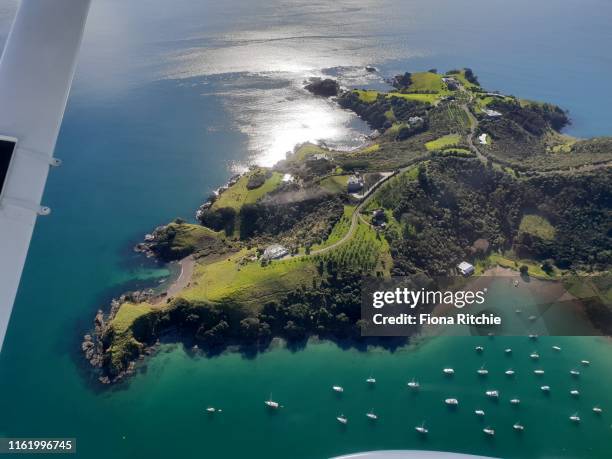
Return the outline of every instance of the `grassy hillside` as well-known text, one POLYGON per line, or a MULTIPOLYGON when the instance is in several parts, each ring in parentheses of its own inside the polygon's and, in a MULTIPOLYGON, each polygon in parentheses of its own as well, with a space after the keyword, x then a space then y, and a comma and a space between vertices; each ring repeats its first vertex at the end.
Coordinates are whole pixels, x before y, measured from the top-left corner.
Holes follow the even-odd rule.
POLYGON ((267 194, 275 190, 280 184, 282 180, 282 174, 275 172, 260 186, 254 189, 248 189, 249 179, 255 174, 262 173, 261 169, 256 170, 244 175, 233 185, 221 194, 212 206, 212 210, 216 210, 222 208, 231 208, 237 211, 241 209, 244 204, 249 204, 254 203, 267 194))

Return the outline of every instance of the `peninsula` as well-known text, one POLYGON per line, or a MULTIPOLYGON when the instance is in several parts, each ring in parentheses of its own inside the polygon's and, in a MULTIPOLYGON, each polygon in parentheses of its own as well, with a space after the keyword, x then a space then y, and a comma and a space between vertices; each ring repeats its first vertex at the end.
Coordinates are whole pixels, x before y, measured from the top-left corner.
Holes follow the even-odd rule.
MULTIPOLYGON (((567 274, 608 272, 612 259, 610 224, 612 200, 612 138, 577 139, 560 133, 569 122, 567 114, 557 106, 484 90, 470 68, 439 73, 434 70, 395 76, 390 90, 341 89, 334 80, 310 81, 307 89, 321 97, 334 97, 337 103, 367 121, 374 131, 368 144, 351 152, 334 151, 315 144, 302 144, 272 168, 255 167, 232 179, 197 210, 197 224, 178 220, 156 229, 136 249, 168 262, 180 260, 184 272, 166 293, 129 292, 114 301, 109 312, 98 311, 94 332, 85 336, 82 349, 103 383, 117 382, 134 371, 135 365, 159 340, 179 342, 214 353, 231 346, 253 350, 265 349, 275 336, 296 344, 313 335, 336 340, 361 341, 361 284, 363 277, 420 276, 431 277, 454 274, 458 263, 467 260, 475 266, 477 275, 496 264, 546 279, 563 279, 567 274)), ((603 333, 612 333, 612 311, 602 303, 594 304, 586 313, 603 333)), ((593 276, 592 286, 605 299, 610 297, 610 285, 593 276)))

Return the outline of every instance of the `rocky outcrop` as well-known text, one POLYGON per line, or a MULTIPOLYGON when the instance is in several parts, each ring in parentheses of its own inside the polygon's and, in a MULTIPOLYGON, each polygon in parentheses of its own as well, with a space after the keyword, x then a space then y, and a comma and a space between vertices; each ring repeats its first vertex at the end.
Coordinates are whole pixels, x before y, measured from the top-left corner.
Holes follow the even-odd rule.
POLYGON ((313 78, 309 81, 311 82, 305 86, 305 89, 314 94, 319 96, 326 97, 330 97, 337 96, 340 90, 340 87, 337 81, 330 79, 313 78))

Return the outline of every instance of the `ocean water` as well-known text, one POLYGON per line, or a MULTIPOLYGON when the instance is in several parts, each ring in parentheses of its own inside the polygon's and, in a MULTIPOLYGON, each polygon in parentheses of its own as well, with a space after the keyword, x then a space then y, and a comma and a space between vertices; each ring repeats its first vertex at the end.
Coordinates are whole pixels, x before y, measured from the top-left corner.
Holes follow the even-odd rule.
MULTIPOLYGON (((0 363, 0 436, 77 437, 78 457, 210 457, 323 458, 352 451, 388 448, 422 448, 479 453, 500 457, 610 457, 612 450, 611 342, 602 338, 549 338, 534 344, 523 338, 440 338, 396 352, 343 350, 330 343, 313 344, 298 352, 276 349, 250 360, 232 353, 211 359, 189 357, 179 346, 169 346, 147 362, 146 370, 122 387, 100 391, 78 352, 81 337, 90 328, 95 312, 121 291, 163 280, 170 271, 132 253, 130 247, 152 228, 178 216, 191 219, 198 204, 233 172, 251 163, 272 164, 299 142, 323 140, 338 148, 358 146, 368 129, 356 117, 302 91, 301 84, 308 77, 332 74, 348 86, 376 86, 396 72, 472 66, 484 86, 525 97, 555 102, 568 109, 574 122, 567 132, 577 136, 610 135, 612 95, 609 84, 612 5, 607 0, 477 1, 292 1, 98 0, 93 4, 76 79, 56 151, 65 164, 50 175, 44 202, 55 210, 51 217, 39 219, 0 363), (539 348, 551 397, 542 397, 529 353, 539 348), (285 407, 277 413, 267 413, 262 401, 272 393, 285 407), (593 361, 577 381, 570 378, 568 371, 584 358, 593 361), (500 389, 503 398, 497 405, 484 398, 483 390, 500 389), (453 395, 460 399, 459 410, 450 413, 441 401, 453 395), (404 385, 415 376, 424 388, 414 396, 404 385), (419 439, 412 428, 425 420, 430 437, 419 439), (491 374, 485 384, 474 372, 485 361, 491 374), (455 379, 443 379, 440 368, 451 364, 457 371, 455 379), (381 416, 377 424, 366 423, 365 412, 372 408, 381 416), (497 430, 495 439, 485 439, 480 429, 489 424, 497 430), (220 416, 207 416, 203 410, 210 404, 224 409, 220 416), (518 420, 527 427, 523 435, 515 435, 510 426, 518 420), (584 418, 580 426, 571 425, 567 417, 577 411, 584 418), (472 414, 477 405, 488 412, 483 424, 472 414), (589 411, 596 403, 608 410, 599 418, 589 411), (345 430, 334 419, 342 412, 350 419, 345 430), (512 365, 518 376, 508 381, 502 371, 512 365), (375 388, 367 388, 364 380, 371 374, 379 380, 375 388), (329 388, 340 383, 347 391, 339 398, 329 388), (515 395, 524 401, 516 411, 507 402, 515 395), (381 75, 366 74, 364 65, 376 65, 381 75), (574 401, 567 392, 576 385, 582 396, 574 401), (482 357, 473 352, 477 343, 487 347, 482 357), (559 355, 550 350, 553 343, 564 347, 559 355), (507 346, 516 350, 509 359, 502 351, 507 346)), ((0 5, 0 40, 4 40, 17 2, 11 0, 0 5)))

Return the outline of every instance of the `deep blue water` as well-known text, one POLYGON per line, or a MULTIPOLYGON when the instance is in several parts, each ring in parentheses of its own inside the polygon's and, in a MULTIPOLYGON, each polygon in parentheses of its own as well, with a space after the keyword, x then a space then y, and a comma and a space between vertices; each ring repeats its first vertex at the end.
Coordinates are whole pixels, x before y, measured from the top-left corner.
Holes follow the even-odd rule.
MULTIPOLYGON (((322 443, 299 433, 317 422, 294 413, 289 424, 264 425, 261 419, 228 420, 207 434, 200 412, 208 391, 239 407, 266 396, 274 384, 269 372, 281 372, 288 398, 297 398, 304 378, 316 371, 321 382, 327 371, 349 369, 356 378, 359 371, 397 364, 399 357, 368 355, 316 347, 297 354, 268 354, 264 360, 245 361, 232 355, 213 361, 187 359, 179 349, 152 360, 150 374, 139 375, 127 389, 108 393, 96 393, 76 351, 98 308, 105 308, 112 296, 137 283, 167 275, 167 271, 131 253, 131 246, 154 227, 179 216, 189 219, 202 200, 234 171, 251 162, 272 163, 299 141, 329 139, 336 145, 350 147, 360 142, 366 127, 349 114, 300 90, 304 78, 333 71, 346 85, 365 86, 381 82, 362 70, 365 64, 377 65, 383 76, 432 68, 472 67, 485 87, 529 98, 554 102, 569 110, 574 123, 567 132, 581 137, 611 134, 612 62, 610 55, 612 3, 604 0, 430 1, 227 1, 95 0, 76 78, 56 152, 65 165, 51 173, 43 203, 53 208, 53 216, 39 219, 0 363, 0 435, 78 436, 83 457, 137 457, 170 454, 171 448, 163 440, 167 425, 175 427, 170 438, 181 443, 182 457, 200 457, 207 449, 197 442, 198 434, 206 437, 215 458, 232 436, 250 429, 256 457, 324 457, 358 447, 419 446, 411 435, 400 441, 398 429, 381 430, 371 442, 363 435, 326 436, 322 443), (258 440, 279 435, 285 439, 263 454, 265 443, 258 440), (244 390, 244 381, 251 376, 253 386, 267 393, 244 390), (288 450, 298 441, 302 445, 299 451, 288 450), (125 434, 135 442, 122 443, 125 434)), ((533 457, 546 454, 571 457, 589 455, 579 441, 606 441, 602 425, 589 437, 572 437, 561 447, 547 430, 541 439, 527 437, 533 457)), ((434 447, 520 457, 510 437, 497 446, 482 444, 480 436, 475 442, 434 440, 434 447)), ((575 340, 581 352, 591 346, 600 357, 602 381, 610 381, 612 369, 604 364, 607 343, 575 340)), ((0 5, 0 40, 4 39, 15 2, 0 5)), ((603 445, 592 452, 592 457, 607 457, 603 445)), ((249 449, 229 451, 229 458, 249 449)))

